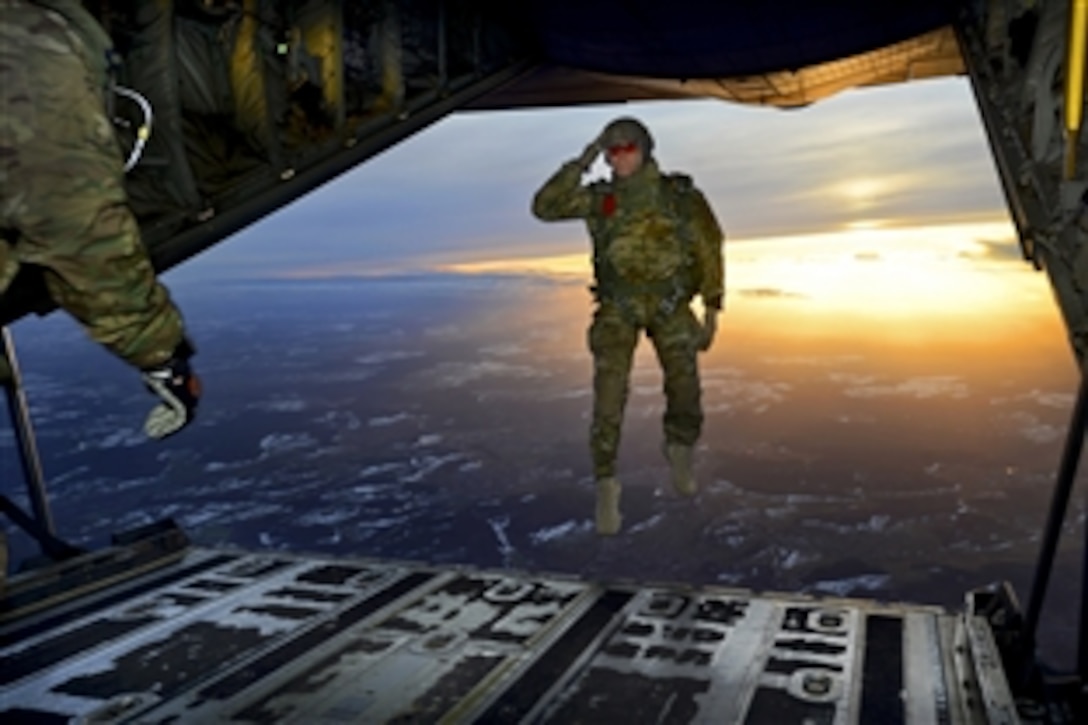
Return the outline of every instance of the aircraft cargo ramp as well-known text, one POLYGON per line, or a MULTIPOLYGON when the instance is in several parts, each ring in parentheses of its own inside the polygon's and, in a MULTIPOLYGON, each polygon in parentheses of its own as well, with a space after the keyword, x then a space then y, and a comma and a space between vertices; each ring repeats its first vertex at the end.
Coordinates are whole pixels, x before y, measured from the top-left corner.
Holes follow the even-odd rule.
MULTIPOLYGON (((10 579, 0 638, 0 722, 280 723, 413 722, 775 723, 1020 723, 987 619, 976 614, 969 594, 965 614, 928 606, 627 582, 593 583, 562 576, 463 569, 399 562, 307 557, 277 552, 250 553, 179 546, 136 577, 75 596, 65 577, 102 582, 85 570, 112 564, 69 560, 61 570, 39 569, 10 579), (48 606, 27 604, 34 588, 55 591, 48 606)), ((136 565, 140 553, 116 546, 107 558, 136 565)))

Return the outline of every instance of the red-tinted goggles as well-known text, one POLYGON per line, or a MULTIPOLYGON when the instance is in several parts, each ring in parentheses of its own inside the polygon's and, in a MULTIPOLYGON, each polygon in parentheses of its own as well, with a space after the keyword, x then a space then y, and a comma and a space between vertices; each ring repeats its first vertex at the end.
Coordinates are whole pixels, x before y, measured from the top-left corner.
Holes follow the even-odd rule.
POLYGON ((633 153, 639 149, 639 146, 637 142, 630 142, 623 144, 618 144, 612 145, 607 148, 607 153, 610 155, 618 155, 624 153, 633 153))

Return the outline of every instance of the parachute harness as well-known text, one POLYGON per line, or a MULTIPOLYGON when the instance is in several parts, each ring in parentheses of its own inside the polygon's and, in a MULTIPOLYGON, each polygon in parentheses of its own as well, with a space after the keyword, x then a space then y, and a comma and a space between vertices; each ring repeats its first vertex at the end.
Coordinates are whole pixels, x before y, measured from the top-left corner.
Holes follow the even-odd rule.
MULTIPOLYGON (((659 297, 657 311, 662 318, 667 318, 691 300, 697 288, 696 272, 697 260, 694 252, 695 236, 690 220, 681 205, 681 198, 693 190, 690 178, 679 175, 672 175, 661 178, 667 214, 677 222, 677 231, 684 257, 682 272, 668 280, 645 284, 637 284, 622 280, 606 252, 610 239, 601 220, 591 218, 590 233, 593 240, 593 264, 597 283, 589 289, 598 300, 607 300, 617 304, 624 318, 632 325, 637 325, 639 317, 633 305, 633 298, 645 294, 659 297)), ((615 198, 610 185, 606 185, 603 200, 603 216, 611 217, 615 210, 615 198)))

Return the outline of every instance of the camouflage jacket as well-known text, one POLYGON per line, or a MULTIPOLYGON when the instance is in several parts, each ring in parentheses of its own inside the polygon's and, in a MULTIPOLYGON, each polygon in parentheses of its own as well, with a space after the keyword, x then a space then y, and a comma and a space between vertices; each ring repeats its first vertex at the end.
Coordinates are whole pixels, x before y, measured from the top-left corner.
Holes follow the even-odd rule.
POLYGON ((63 17, 67 24, 68 31, 81 49, 84 56, 84 61, 96 82, 104 89, 107 84, 111 67, 115 62, 112 40, 95 18, 85 8, 80 0, 31 0, 29 4, 39 6, 45 9, 54 11, 63 17))
POLYGON ((535 195, 532 208, 534 215, 541 220, 584 219, 593 241, 593 256, 597 295, 605 299, 641 293, 675 297, 678 302, 688 302, 696 293, 701 296, 706 306, 720 309, 724 290, 723 233, 703 194, 695 188, 690 177, 678 174, 662 175, 653 159, 648 161, 630 178, 595 182, 587 186, 581 184, 582 168, 576 160, 564 164, 535 195))

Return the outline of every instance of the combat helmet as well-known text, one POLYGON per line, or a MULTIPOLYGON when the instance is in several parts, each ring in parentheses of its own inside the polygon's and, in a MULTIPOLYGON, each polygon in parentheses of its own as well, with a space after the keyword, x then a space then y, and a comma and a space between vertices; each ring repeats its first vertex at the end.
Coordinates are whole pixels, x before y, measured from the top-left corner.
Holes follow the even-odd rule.
POLYGON ((650 157, 654 144, 653 139, 645 125, 633 117, 620 117, 607 124, 601 135, 601 147, 606 148, 614 145, 635 142, 639 145, 645 157, 650 157))

